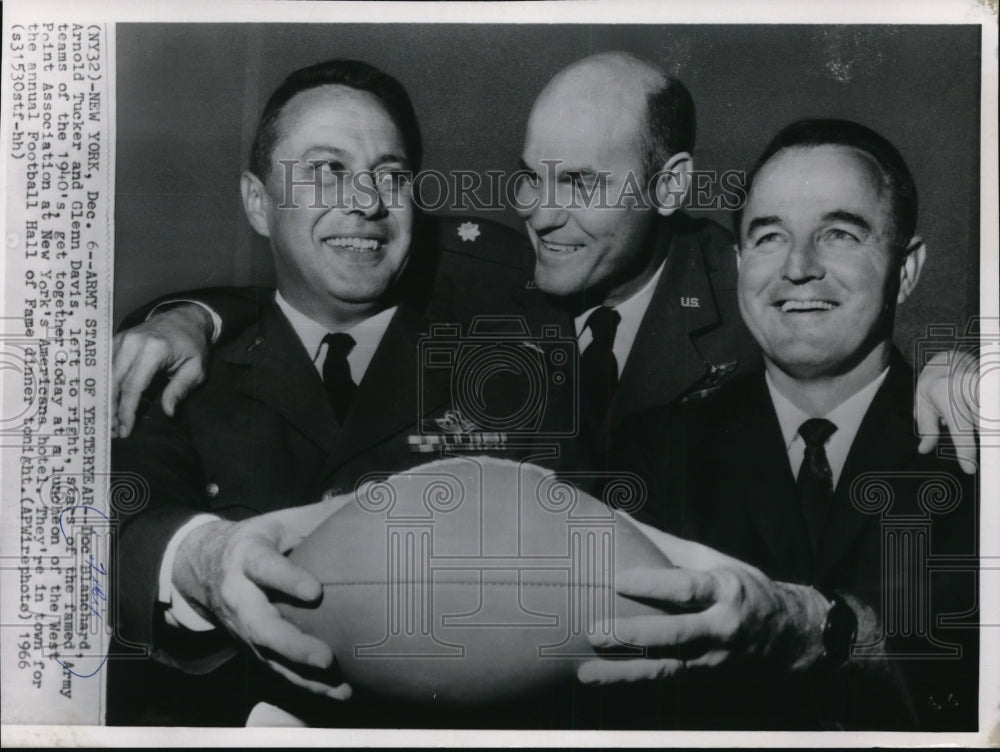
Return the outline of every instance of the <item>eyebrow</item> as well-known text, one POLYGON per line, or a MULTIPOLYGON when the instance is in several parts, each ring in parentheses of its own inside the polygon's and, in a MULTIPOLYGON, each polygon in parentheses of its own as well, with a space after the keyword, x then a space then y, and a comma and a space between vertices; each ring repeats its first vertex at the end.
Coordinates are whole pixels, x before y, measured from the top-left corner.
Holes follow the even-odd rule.
MULTIPOLYGON (((603 173, 588 164, 580 167, 568 168, 561 164, 558 164, 556 172, 558 177, 569 176, 577 176, 581 178, 592 178, 597 177, 603 173)), ((533 174, 538 174, 538 171, 528 165, 525 161, 523 157, 518 159, 518 168, 533 174)), ((548 165, 545 165, 545 171, 548 172, 548 165)))
POLYGON ((568 176, 574 176, 588 179, 597 177, 600 173, 592 167, 588 166, 574 169, 568 169, 564 171, 564 174, 568 176))
MULTIPOLYGON (((322 145, 316 145, 307 149, 303 155, 303 159, 306 161, 317 158, 318 154, 331 154, 346 162, 352 153, 338 147, 322 145)), ((405 166, 410 165, 406 157, 395 153, 388 152, 379 155, 373 163, 377 165, 394 162, 397 162, 405 166)))
MULTIPOLYGON (((821 219, 825 222, 844 222, 852 224, 870 234, 872 230, 870 223, 863 217, 853 212, 845 210, 834 210, 824 214, 821 219)), ((756 217, 749 222, 747 227, 746 234, 749 235, 762 227, 768 226, 776 224, 781 224, 781 218, 775 215, 756 217)))
POLYGON ((834 210, 823 215, 823 220, 827 222, 841 221, 852 224, 868 233, 872 233, 872 228, 869 222, 863 217, 855 213, 844 210, 834 210))
POLYGON ((747 227, 746 234, 749 235, 759 228, 782 223, 779 217, 775 215, 766 216, 756 217, 750 221, 747 227))

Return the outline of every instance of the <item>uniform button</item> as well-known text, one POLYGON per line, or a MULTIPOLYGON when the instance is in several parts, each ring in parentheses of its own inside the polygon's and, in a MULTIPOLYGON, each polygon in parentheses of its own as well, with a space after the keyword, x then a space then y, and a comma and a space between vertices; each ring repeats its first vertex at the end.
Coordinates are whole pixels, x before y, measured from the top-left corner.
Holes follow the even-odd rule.
POLYGON ((214 498, 218 496, 220 490, 218 485, 214 482, 208 484, 206 488, 206 493, 209 498, 214 498))

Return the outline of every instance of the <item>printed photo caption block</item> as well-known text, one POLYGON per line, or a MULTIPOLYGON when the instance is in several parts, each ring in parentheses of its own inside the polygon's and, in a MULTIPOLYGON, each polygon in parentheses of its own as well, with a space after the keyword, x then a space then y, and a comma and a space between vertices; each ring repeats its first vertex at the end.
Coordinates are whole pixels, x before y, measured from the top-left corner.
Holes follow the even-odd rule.
POLYGON ((104 677, 113 618, 109 607, 112 524, 108 501, 108 399, 114 191, 114 123, 113 26, 60 23, 22 23, 8 19, 4 57, 4 154, 6 191, 3 274, 4 291, 0 337, 2 489, 0 634, 4 723, 98 724, 103 722, 104 677))

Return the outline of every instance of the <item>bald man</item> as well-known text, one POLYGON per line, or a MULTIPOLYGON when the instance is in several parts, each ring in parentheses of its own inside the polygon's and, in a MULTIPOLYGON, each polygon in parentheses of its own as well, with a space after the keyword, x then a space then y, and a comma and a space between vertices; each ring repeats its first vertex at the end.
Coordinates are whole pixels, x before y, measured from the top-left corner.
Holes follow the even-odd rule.
POLYGON ((559 72, 538 96, 529 118, 521 162, 527 174, 517 194, 518 206, 535 253, 534 278, 538 288, 570 316, 581 353, 580 374, 581 414, 591 465, 600 471, 623 418, 635 412, 707 393, 735 371, 758 365, 758 353, 740 321, 735 302, 735 278, 729 233, 708 220, 694 220, 679 210, 690 184, 695 133, 694 103, 685 85, 654 66, 625 53, 604 53, 586 58, 559 72))

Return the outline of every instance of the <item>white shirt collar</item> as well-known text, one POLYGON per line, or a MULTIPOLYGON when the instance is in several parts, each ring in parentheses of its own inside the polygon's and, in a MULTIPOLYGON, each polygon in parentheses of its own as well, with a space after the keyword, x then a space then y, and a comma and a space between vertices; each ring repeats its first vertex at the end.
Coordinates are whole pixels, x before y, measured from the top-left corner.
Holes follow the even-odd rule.
MULTIPOLYGON (((665 260, 642 288, 624 302, 614 306, 621 318, 617 328, 612 348, 621 374, 633 345, 643 318, 665 267, 665 260)), ((575 318, 575 326, 578 338, 578 344, 581 354, 592 341, 592 334, 586 327, 587 319, 598 306, 594 306, 575 318)))
POLYGON ((838 428, 826 442, 825 450, 832 472, 834 489, 837 484, 848 454, 861 423, 876 393, 886 378, 889 369, 887 367, 879 376, 825 415, 821 416, 810 415, 791 402, 778 390, 769 374, 765 372, 766 383, 776 412, 793 474, 797 477, 805 449, 805 443, 798 431, 803 422, 813 417, 821 417, 831 421, 838 428))
MULTIPOLYGON (((392 306, 364 320, 345 332, 353 338, 356 344, 347 357, 352 379, 356 384, 360 384, 388 326, 397 308, 392 306)), ((281 294, 279 290, 275 292, 275 302, 286 317, 321 375, 327 347, 321 342, 330 330, 295 309, 281 294)))

